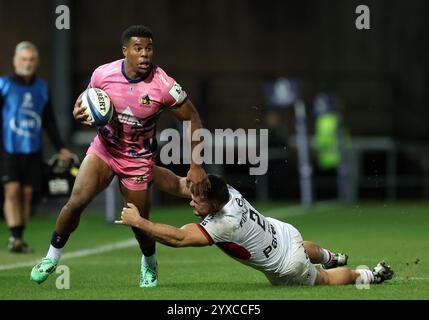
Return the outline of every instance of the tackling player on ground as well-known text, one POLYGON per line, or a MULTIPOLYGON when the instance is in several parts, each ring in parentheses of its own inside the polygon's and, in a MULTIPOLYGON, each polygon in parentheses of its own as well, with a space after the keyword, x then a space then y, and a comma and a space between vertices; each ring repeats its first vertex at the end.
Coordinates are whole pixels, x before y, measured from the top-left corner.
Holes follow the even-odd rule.
MULTIPOLYGON (((314 285, 325 284, 332 285, 381 283, 393 277, 393 270, 384 262, 379 262, 372 271, 365 269, 354 270, 343 267, 347 262, 347 256, 341 253, 335 254, 310 241, 303 241, 301 235, 297 229, 291 225, 262 215, 236 190, 230 186, 220 177, 209 175, 211 187, 204 197, 193 194, 190 204, 194 209, 194 214, 203 220, 198 224, 194 223, 185 225, 180 228, 152 222, 141 217, 136 206, 131 203, 122 211, 121 220, 115 223, 127 225, 143 230, 150 237, 168 246, 176 247, 216 245, 233 258, 262 272, 273 285, 314 285), (315 264, 322 264, 323 268, 316 268, 315 264)), ((184 178, 177 177, 169 170, 157 167, 155 183, 159 189, 173 194, 190 197, 184 178)))
MULTIPOLYGON (((108 125, 98 128, 98 134, 92 142, 82 163, 69 200, 62 209, 56 223, 48 253, 31 271, 31 280, 41 283, 55 270, 61 255, 61 251, 73 231, 77 228, 81 214, 93 198, 109 185, 114 175, 118 176, 125 203, 131 202, 135 204, 143 217, 149 218, 150 196, 149 189, 153 180, 152 167, 155 161, 155 153, 157 149, 156 134, 156 122, 164 110, 170 110, 178 120, 191 120, 191 134, 197 129, 201 128, 199 114, 178 83, 166 74, 164 70, 152 63, 153 53, 153 39, 152 32, 144 26, 131 26, 122 35, 122 50, 125 58, 98 67, 91 76, 90 87, 99 88, 105 91, 111 99, 115 112, 112 120, 108 125)), ((158 282, 157 263, 155 253, 155 241, 138 228, 132 228, 142 252, 140 287, 155 287, 158 282)), ((187 176, 188 181, 196 185, 195 193, 203 194, 209 186, 209 181, 205 172, 201 166, 192 163, 187 176)), ((88 125, 86 111, 78 98, 73 113, 75 119, 88 125)), ((192 149, 199 142, 192 142, 192 149)))

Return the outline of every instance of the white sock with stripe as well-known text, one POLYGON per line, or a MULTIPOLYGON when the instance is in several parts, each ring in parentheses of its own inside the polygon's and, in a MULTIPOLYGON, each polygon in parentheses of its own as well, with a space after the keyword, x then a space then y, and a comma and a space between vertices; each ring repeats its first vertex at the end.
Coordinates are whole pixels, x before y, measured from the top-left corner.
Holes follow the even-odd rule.
POLYGON ((330 262, 332 258, 334 255, 333 253, 326 249, 322 248, 323 256, 322 264, 324 264, 330 262))
POLYGON ((156 254, 151 255, 153 256, 148 256, 142 255, 142 259, 141 260, 142 266, 148 266, 152 269, 154 269, 157 265, 157 263, 156 254))
POLYGON ((48 252, 46 256, 47 257, 54 259, 57 261, 59 261, 61 256, 62 248, 55 248, 54 246, 50 245, 48 252))
POLYGON ((373 272, 367 269, 358 269, 356 270, 360 275, 358 279, 357 278, 357 283, 362 284, 370 284, 374 282, 374 277, 373 272))

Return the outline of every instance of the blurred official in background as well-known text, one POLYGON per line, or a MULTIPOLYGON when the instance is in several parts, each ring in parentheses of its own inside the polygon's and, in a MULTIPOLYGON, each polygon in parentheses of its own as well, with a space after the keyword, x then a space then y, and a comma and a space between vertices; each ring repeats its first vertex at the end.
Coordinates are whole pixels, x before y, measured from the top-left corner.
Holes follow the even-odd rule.
POLYGON ((60 159, 67 160, 71 158, 71 153, 64 145, 59 133, 49 95, 48 84, 34 74, 38 65, 38 50, 34 44, 25 41, 19 43, 16 47, 13 62, 15 72, 11 76, 0 76, 0 120, 2 128, 0 132, 2 136, 0 140, 2 169, 1 177, 4 188, 4 212, 7 224, 11 232, 8 247, 11 252, 27 252, 31 251, 23 240, 23 233, 31 211, 31 205, 34 192, 39 190, 42 185, 42 129, 45 129, 52 143, 59 152, 60 159))

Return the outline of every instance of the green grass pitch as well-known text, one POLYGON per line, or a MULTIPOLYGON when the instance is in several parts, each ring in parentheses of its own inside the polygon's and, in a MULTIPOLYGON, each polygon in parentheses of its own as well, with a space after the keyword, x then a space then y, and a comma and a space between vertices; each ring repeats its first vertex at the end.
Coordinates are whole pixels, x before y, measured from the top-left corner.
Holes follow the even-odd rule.
MULTIPOLYGON (((368 203, 348 207, 336 205, 320 205, 306 211, 284 203, 255 204, 262 213, 291 223, 299 229, 305 239, 314 241, 327 248, 349 254, 349 266, 354 268, 360 265, 366 265, 372 268, 380 259, 386 259, 396 271, 394 279, 382 285, 373 285, 368 289, 358 289, 355 285, 327 287, 272 287, 262 274, 231 259, 214 246, 205 248, 187 248, 175 249, 158 244, 157 248, 160 276, 159 288, 143 290, 138 287, 140 262, 140 253, 137 245, 132 244, 112 251, 106 250, 102 252, 92 251, 85 256, 67 257, 60 264, 68 266, 70 271, 70 290, 58 290, 55 285, 58 274, 54 274, 44 283, 39 285, 28 280, 32 262, 46 254, 55 220, 55 216, 33 217, 28 225, 26 239, 37 252, 29 255, 9 254, 6 248, 8 233, 3 220, 0 224, 0 299, 216 299, 306 299, 429 299, 429 203, 409 203, 387 204, 368 203)), ((106 224, 101 215, 84 215, 78 229, 71 237, 63 254, 82 253, 83 249, 97 248, 132 239, 132 232, 126 227, 106 224)), ((196 220, 187 206, 153 208, 151 218, 155 221, 179 226, 196 220)))

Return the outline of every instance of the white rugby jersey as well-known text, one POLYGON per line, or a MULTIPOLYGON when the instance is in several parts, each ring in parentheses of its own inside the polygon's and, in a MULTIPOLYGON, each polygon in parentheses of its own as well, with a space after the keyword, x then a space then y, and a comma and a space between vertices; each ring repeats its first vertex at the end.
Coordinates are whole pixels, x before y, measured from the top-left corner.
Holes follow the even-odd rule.
POLYGON ((229 201, 218 213, 207 215, 199 225, 201 230, 210 242, 210 244, 215 244, 223 250, 227 254, 239 261, 265 273, 274 273, 281 272, 288 261, 288 250, 290 242, 290 236, 288 230, 284 223, 275 219, 265 217, 254 208, 251 205, 240 193, 232 187, 228 186, 230 197, 229 201))

